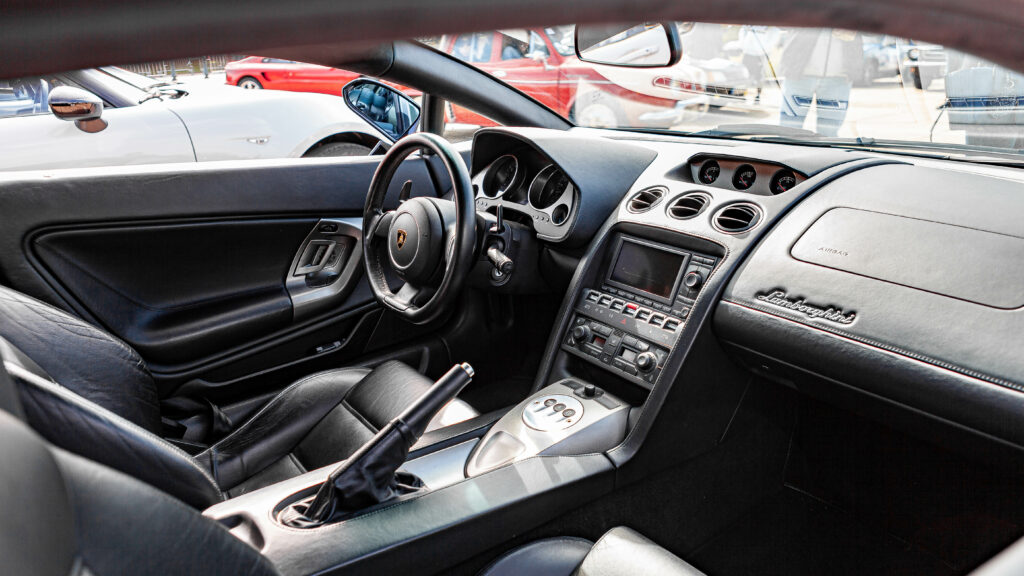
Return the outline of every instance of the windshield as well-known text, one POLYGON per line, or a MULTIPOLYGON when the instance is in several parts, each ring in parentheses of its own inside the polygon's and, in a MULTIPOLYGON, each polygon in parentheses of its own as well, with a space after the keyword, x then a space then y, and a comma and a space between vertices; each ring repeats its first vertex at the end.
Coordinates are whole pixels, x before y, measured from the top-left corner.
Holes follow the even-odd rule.
POLYGON ((466 34, 453 39, 447 50, 529 94, 577 125, 608 128, 647 129, 721 137, 770 139, 826 145, 895 146, 955 151, 962 155, 974 152, 1019 154, 1024 144, 1024 76, 992 63, 942 46, 903 38, 836 29, 678 23, 683 56, 676 66, 656 68, 622 68, 581 62, 574 54, 572 25, 533 29, 530 50, 524 47, 511 58, 502 32, 466 34))

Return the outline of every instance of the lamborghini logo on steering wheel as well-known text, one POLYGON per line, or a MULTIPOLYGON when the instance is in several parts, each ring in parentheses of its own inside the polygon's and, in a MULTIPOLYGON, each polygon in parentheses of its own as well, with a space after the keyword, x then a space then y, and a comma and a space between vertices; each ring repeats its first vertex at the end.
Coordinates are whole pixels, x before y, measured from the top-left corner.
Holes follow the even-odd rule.
POLYGON ((407 238, 407 232, 404 230, 398 228, 396 236, 396 245, 399 250, 401 250, 405 243, 407 238))

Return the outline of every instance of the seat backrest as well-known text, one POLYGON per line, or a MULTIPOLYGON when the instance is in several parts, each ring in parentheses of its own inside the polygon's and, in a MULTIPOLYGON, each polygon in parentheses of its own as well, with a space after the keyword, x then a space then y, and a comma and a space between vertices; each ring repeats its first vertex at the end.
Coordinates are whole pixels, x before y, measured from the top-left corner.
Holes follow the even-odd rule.
POLYGON ((47 377, 82 397, 150 432, 159 433, 161 426, 159 400, 155 384, 144 362, 135 350, 114 336, 78 318, 47 304, 0 285, 0 337, 6 340, 41 368, 47 377))
MULTIPOLYGON (((269 576, 277 574, 275 567, 254 549, 232 536, 224 527, 157 490, 130 477, 83 458, 48 445, 10 413, 0 410, 0 508, 0 561, 4 573, 24 575, 83 574, 98 576, 117 574, 207 575, 226 574, 269 576)), ((0 370, 0 379, 7 380, 7 374, 0 370)), ((10 382, 0 382, 0 386, 10 386, 10 382)))
MULTIPOLYGON (((198 509, 202 509, 223 500, 224 495, 208 470, 187 453, 149 431, 59 385, 46 377, 41 368, 16 347, 0 337, 0 353, 3 377, 12 379, 24 421, 55 446, 132 476, 160 489, 198 509)), ((11 392, 0 390, 0 397, 11 392)))

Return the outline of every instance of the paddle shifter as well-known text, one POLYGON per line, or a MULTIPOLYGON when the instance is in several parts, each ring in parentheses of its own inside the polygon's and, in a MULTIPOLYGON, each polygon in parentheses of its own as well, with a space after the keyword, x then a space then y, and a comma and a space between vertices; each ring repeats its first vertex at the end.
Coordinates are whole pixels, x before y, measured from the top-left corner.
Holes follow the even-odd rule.
POLYGON ((300 500, 284 508, 277 517, 282 523, 295 527, 314 527, 327 522, 337 514, 358 511, 421 487, 422 483, 415 476, 397 471, 407 458, 409 450, 424 432, 432 418, 471 381, 474 371, 468 363, 461 363, 453 367, 400 415, 391 421, 349 458, 333 470, 314 497, 300 500))

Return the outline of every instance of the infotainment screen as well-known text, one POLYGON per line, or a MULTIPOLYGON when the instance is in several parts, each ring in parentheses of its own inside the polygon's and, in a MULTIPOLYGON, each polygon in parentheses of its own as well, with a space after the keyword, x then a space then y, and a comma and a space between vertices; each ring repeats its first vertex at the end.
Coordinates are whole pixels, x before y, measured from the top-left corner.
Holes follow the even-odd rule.
POLYGON ((624 238, 620 245, 619 251, 608 277, 610 283, 629 289, 646 293, 665 303, 671 303, 682 270, 688 255, 644 244, 624 238))

